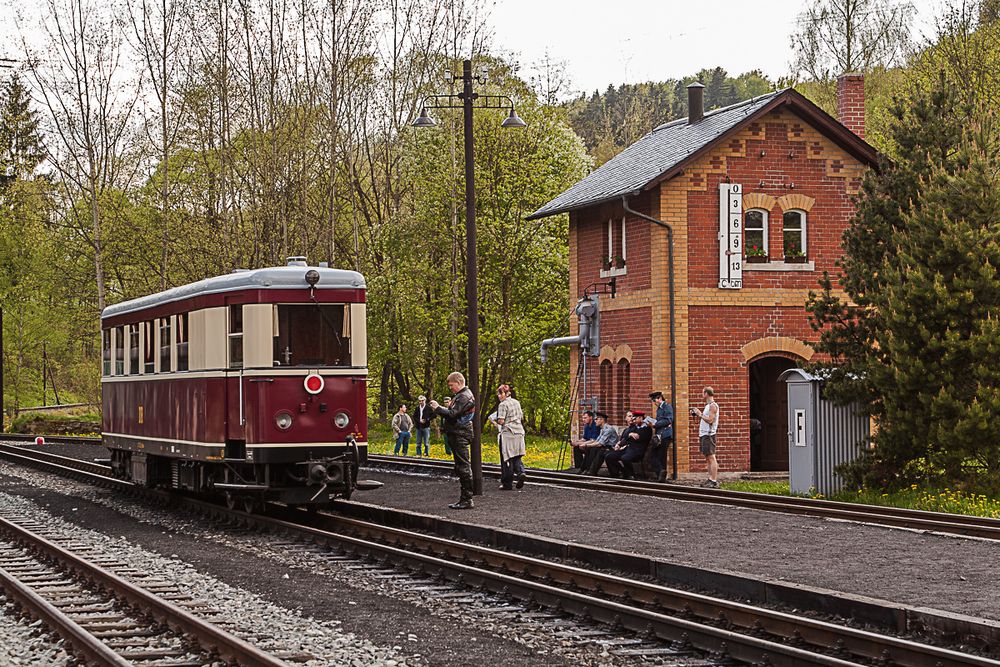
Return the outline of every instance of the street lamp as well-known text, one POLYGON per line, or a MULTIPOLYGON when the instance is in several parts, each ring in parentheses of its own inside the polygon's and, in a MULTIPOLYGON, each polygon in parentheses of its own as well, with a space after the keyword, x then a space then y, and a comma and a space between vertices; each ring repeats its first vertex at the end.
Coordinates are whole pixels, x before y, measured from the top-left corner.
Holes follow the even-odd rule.
POLYGON ((500 125, 506 128, 526 127, 526 123, 517 115, 511 98, 504 95, 480 95, 473 90, 474 82, 484 83, 483 78, 473 76, 471 60, 464 60, 462 75, 452 75, 452 82, 463 81, 462 93, 443 95, 431 95, 424 99, 419 116, 411 124, 415 127, 430 127, 437 123, 428 115, 428 109, 463 109, 464 135, 466 232, 467 257, 466 278, 468 357, 469 386, 478 404, 477 418, 473 420, 474 434, 470 455, 473 474, 473 493, 481 496, 483 489, 481 441, 483 399, 480 393, 479 376, 477 258, 475 209, 473 122, 473 110, 478 109, 509 109, 509 115, 500 125))

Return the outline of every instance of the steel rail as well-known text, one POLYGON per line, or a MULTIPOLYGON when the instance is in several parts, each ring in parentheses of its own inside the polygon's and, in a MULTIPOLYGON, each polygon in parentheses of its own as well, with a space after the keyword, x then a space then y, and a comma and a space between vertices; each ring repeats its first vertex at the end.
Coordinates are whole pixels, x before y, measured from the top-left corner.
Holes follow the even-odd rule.
MULTIPOLYGON (((835 519, 996 540, 1000 540, 1000 519, 818 499, 703 488, 643 481, 585 477, 571 473, 541 469, 529 469, 529 482, 609 492, 736 506, 759 510, 835 519)), ((368 454, 368 463, 389 468, 428 472, 445 472, 453 469, 453 464, 444 460, 431 459, 417 460, 393 456, 368 454)), ((86 444, 100 444, 100 438, 65 436, 44 436, 49 443, 86 444)), ((499 465, 484 463, 484 474, 499 479, 499 465)), ((21 441, 33 440, 35 436, 3 434, 0 438, 21 441)), ((107 470, 107 466, 92 463, 94 471, 107 470)), ((48 453, 54 462, 64 457, 48 453)))
MULTIPOLYGON (((200 500, 170 497, 200 512, 245 523, 315 543, 334 544, 349 552, 387 563, 406 563, 419 570, 432 570, 460 582, 641 633, 684 643, 709 652, 721 652, 744 662, 759 663, 765 655, 773 666, 804 664, 847 666, 873 660, 914 667, 931 664, 953 667, 999 667, 1000 661, 880 634, 621 577, 457 541, 325 513, 316 515, 284 508, 290 519, 250 515, 200 500), (800 647, 808 645, 835 652, 834 656, 819 654, 800 647), (315 521, 324 522, 324 528, 302 524, 315 521), (758 635, 771 635, 780 641, 767 640, 758 635), (704 622, 724 625, 716 628, 704 622)), ((43 460, 41 466, 135 489, 132 485, 43 460)), ((30 462, 36 451, 29 450, 23 453, 3 453, 30 462)), ((151 496, 166 497, 162 492, 149 491, 151 496)))
POLYGON ((338 533, 345 529, 372 539, 438 553, 443 556, 501 568, 510 572, 543 579, 553 585, 584 589, 594 595, 608 596, 632 603, 740 628, 747 632, 767 634, 824 649, 836 648, 840 653, 873 660, 884 660, 888 657, 895 665, 919 667, 930 663, 943 666, 1000 665, 998 661, 844 626, 641 581, 475 545, 331 514, 324 514, 322 519, 335 525, 338 533))
MULTIPOLYGON (((622 493, 678 500, 730 505, 767 511, 813 516, 989 539, 1000 540, 1000 519, 816 499, 722 490, 631 480, 601 479, 569 473, 539 469, 529 469, 528 482, 616 493, 622 493)), ((368 455, 368 464, 387 468, 439 473, 450 471, 454 465, 445 460, 413 460, 384 455, 368 455)), ((484 466, 484 473, 499 478, 499 466, 488 464, 484 466)))
POLYGON ((0 451, 7 452, 14 454, 26 452, 31 452, 33 457, 42 460, 52 463, 69 467, 100 475, 110 475, 111 471, 110 465, 108 466, 89 461, 67 457, 40 450, 30 450, 18 445, 7 445, 0 443, 0 451))
POLYGON ((114 595, 130 606, 149 614, 158 621, 191 637, 205 650, 219 654, 224 659, 233 661, 244 667, 288 667, 286 663, 212 624, 199 618, 182 608, 100 567, 21 526, 0 517, 0 531, 16 542, 58 563, 63 568, 93 583, 114 595))
POLYGON ((4 569, 0 567, 0 585, 8 597, 16 602, 33 617, 42 620, 44 625, 66 640, 73 648, 74 655, 89 664, 111 667, 127 667, 133 664, 119 655, 56 607, 19 581, 4 569))

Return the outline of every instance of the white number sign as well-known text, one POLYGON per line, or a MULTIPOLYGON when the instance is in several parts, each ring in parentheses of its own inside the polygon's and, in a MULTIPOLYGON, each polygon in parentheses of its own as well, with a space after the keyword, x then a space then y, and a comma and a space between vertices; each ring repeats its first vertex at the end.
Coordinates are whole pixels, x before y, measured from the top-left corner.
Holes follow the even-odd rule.
POLYGON ((719 239, 720 247, 719 264, 720 270, 719 289, 742 289, 742 188, 740 184, 730 183, 721 183, 719 187, 720 199, 720 224, 719 239))

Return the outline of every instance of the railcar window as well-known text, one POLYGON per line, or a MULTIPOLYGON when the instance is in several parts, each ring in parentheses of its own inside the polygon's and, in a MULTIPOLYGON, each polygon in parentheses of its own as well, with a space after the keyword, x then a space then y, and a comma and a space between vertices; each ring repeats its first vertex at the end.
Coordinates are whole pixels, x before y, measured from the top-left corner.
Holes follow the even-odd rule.
POLYGON ((115 328, 115 356, 114 375, 124 375, 124 363, 125 355, 124 350, 125 346, 124 327, 120 326, 115 328))
POLYGON ((188 313, 177 314, 176 330, 177 350, 177 371, 188 371, 188 313))
POLYGON ((280 366, 350 366, 350 325, 347 305, 339 304, 334 305, 296 304, 294 305, 276 305, 277 334, 274 338, 274 364, 280 366))
POLYGON ((159 319, 159 325, 160 337, 159 341, 160 361, 160 371, 166 373, 171 371, 171 324, 170 317, 165 317, 159 319))
POLYGON ((238 368, 243 366, 243 309, 242 305, 231 305, 229 316, 229 367, 234 368, 238 368))
POLYGON ((127 325, 129 344, 129 360, 130 358, 129 371, 129 375, 137 375, 139 371, 139 327, 137 324, 127 325))
POLYGON ((111 329, 104 329, 102 332, 102 348, 103 370, 103 374, 108 377, 111 373, 111 329))
POLYGON ((144 373, 151 374, 155 372, 154 321, 146 321, 142 323, 144 339, 143 352, 143 359, 144 373))

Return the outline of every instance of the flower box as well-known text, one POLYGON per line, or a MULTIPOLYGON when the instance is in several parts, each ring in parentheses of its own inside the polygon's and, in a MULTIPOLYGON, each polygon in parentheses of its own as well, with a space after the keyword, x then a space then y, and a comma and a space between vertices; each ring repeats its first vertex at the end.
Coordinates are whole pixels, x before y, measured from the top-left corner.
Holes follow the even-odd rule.
POLYGON ((745 263, 752 264, 766 263, 770 260, 767 255, 751 255, 744 258, 745 263))
POLYGON ((790 256, 786 255, 784 258, 785 263, 806 263, 808 258, 804 255, 798 255, 790 256))

